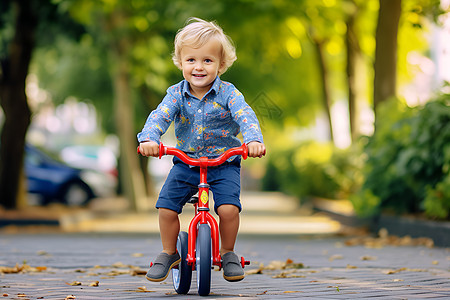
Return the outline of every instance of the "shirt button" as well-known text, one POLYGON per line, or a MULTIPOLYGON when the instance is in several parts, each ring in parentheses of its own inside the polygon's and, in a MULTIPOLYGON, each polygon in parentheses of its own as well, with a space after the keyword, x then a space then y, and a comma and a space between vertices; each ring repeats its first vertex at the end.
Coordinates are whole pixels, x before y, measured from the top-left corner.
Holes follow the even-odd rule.
POLYGON ((199 155, 203 155, 203 152, 199 152, 199 155))
POLYGON ((201 113, 203 111, 200 109, 199 108, 198 113, 201 113))
POLYGON ((197 135, 197 139, 200 139, 202 137, 198 136, 197 135))

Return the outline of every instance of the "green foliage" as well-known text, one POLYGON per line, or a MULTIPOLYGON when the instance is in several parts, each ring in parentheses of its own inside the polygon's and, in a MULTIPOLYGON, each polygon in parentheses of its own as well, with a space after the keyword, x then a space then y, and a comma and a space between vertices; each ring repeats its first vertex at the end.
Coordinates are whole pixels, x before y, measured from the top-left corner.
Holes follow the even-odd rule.
POLYGON ((362 178, 360 172, 360 164, 361 160, 360 151, 355 148, 351 148, 346 150, 335 149, 331 144, 327 144, 309 141, 301 144, 289 149, 279 151, 271 154, 268 158, 267 170, 263 180, 263 190, 280 190, 284 192, 295 196, 301 199, 306 199, 310 197, 318 197, 334 199, 339 198, 346 198, 359 187, 362 178))
POLYGON ((363 214, 373 214, 382 210, 392 210, 397 213, 416 213, 424 211, 431 217, 442 218, 448 217, 449 211, 449 184, 448 173, 450 162, 450 95, 443 95, 419 108, 411 108, 401 105, 399 101, 388 101, 380 111, 377 122, 376 133, 370 138, 365 150, 367 160, 364 173, 366 178, 360 193, 352 198, 356 210, 363 214), (365 213, 359 208, 369 208, 365 213), (379 198, 378 204, 374 199, 379 198))
POLYGON ((426 197, 424 201, 425 212, 427 216, 434 218, 445 219, 449 217, 450 211, 450 176, 447 170, 447 174, 442 182, 437 183, 435 189, 428 185, 426 188, 426 197))

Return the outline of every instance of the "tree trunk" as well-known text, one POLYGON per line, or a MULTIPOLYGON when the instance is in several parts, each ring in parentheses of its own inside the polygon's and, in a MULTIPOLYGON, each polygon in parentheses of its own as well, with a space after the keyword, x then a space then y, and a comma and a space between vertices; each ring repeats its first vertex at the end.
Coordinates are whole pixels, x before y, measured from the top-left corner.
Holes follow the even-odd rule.
POLYGON ((374 111, 376 117, 377 108, 380 103, 396 95, 396 78, 397 56, 397 37, 399 21, 401 13, 401 0, 380 0, 380 6, 376 34, 376 46, 374 68, 374 111))
POLYGON ((5 119, 1 135, 0 154, 0 204, 7 209, 12 209, 17 207, 17 197, 19 190, 20 177, 22 173, 24 152, 25 138, 30 122, 31 113, 27 101, 25 90, 25 83, 32 54, 35 44, 35 31, 37 24, 37 18, 33 4, 26 0, 17 0, 13 2, 13 8, 15 15, 14 37, 9 46, 7 56, 1 60, 2 73, 0 75, 0 103, 4 111, 5 119))
MULTIPOLYGON (((137 211, 144 211, 150 208, 149 200, 147 196, 144 179, 140 166, 139 159, 136 150, 137 143, 136 138, 136 133, 134 129, 134 108, 132 100, 129 72, 128 54, 131 48, 131 44, 126 35, 120 35, 114 37, 112 49, 112 56, 114 63, 113 79, 114 85, 114 102, 115 120, 117 131, 120 141, 120 155, 119 162, 121 166, 120 178, 123 184, 123 191, 131 203, 133 209, 137 211)), ((112 18, 113 28, 120 28, 124 19, 120 12, 114 12, 112 18)))
MULTIPOLYGON (((348 100, 349 120, 351 139, 353 143, 359 135, 358 129, 357 118, 357 101, 358 97, 357 80, 357 67, 358 59, 361 53, 356 32, 354 27, 357 14, 357 8, 348 18, 347 23, 346 41, 347 55, 347 63, 346 70, 347 74, 348 92, 348 100)), ((355 6, 356 9, 356 3, 355 6)))
POLYGON ((322 85, 322 101, 323 105, 326 115, 328 123, 329 129, 329 135, 330 141, 334 142, 333 129, 331 115, 331 99, 329 86, 328 75, 328 71, 323 51, 323 47, 324 43, 313 38, 313 40, 316 50, 319 67, 320 80, 322 85))

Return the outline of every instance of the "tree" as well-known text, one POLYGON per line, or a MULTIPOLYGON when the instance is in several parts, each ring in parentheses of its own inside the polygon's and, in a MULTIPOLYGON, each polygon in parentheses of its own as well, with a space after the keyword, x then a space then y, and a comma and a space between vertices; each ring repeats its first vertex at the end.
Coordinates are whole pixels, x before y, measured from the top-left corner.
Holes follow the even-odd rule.
POLYGON ((31 112, 27 102, 27 97, 25 91, 25 83, 32 54, 35 44, 36 28, 38 23, 37 8, 39 1, 15 0, 2 3, 3 8, 13 13, 14 17, 14 35, 1 59, 0 88, 0 103, 3 109, 5 116, 5 121, 1 135, 0 164, 0 204, 9 210, 17 207, 16 201, 23 168, 24 147, 25 143, 25 136, 30 123, 31 112))
POLYGON ((349 114, 350 134, 352 142, 356 139, 358 134, 357 117, 357 101, 358 97, 357 80, 357 69, 358 59, 361 55, 361 51, 355 26, 357 15, 358 17, 358 7, 355 2, 351 0, 352 8, 347 16, 346 25, 347 28, 345 37, 346 43, 347 57, 346 68, 348 88, 348 108, 349 114))
POLYGON ((374 66, 374 100, 373 104, 375 115, 376 115, 378 105, 390 98, 396 96, 397 59, 397 38, 398 28, 401 12, 401 0, 380 0, 380 5, 376 33, 376 46, 374 66))

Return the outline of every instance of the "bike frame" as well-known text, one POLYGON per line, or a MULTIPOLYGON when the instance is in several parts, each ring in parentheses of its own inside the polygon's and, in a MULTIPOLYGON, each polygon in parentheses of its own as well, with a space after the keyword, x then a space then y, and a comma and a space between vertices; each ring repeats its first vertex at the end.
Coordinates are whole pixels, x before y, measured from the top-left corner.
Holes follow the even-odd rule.
POLYGON ((188 231, 188 249, 187 262, 194 270, 196 262, 195 247, 197 236, 197 229, 200 224, 209 224, 211 231, 212 247, 213 265, 217 265, 221 269, 221 257, 219 251, 219 231, 217 222, 213 216, 209 213, 209 185, 207 182, 207 168, 220 165, 232 156, 241 155, 244 160, 247 159, 248 153, 247 145, 245 144, 239 147, 231 148, 215 159, 210 159, 206 157, 202 157, 198 159, 191 158, 182 151, 173 147, 168 147, 160 143, 159 159, 164 155, 172 155, 176 156, 188 165, 200 167, 200 179, 198 195, 199 199, 198 203, 194 203, 195 211, 195 217, 191 220, 188 231))

